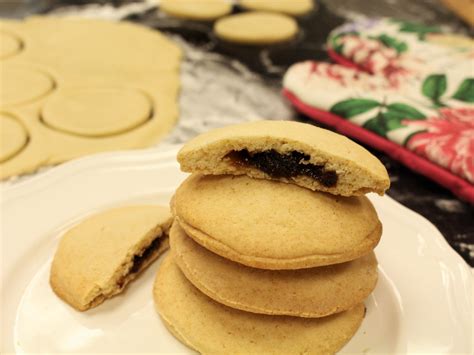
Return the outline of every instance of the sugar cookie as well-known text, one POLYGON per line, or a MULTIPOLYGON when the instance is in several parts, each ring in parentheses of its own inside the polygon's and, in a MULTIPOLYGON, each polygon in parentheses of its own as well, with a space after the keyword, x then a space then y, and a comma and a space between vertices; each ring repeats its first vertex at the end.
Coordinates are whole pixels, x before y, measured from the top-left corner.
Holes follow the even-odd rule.
POLYGON ((298 269, 339 263, 355 259, 370 252, 380 240, 382 227, 374 208, 366 197, 342 197, 320 192, 316 192, 290 184, 241 176, 224 175, 218 176, 193 174, 182 183, 175 193, 172 209, 180 224, 189 236, 206 248, 228 259, 253 267, 267 269, 298 269))
POLYGON ((158 271, 153 291, 156 308, 168 329, 183 343, 201 353, 211 354, 301 354, 310 352, 317 354, 335 353, 353 336, 359 327, 364 316, 364 305, 360 304, 348 311, 322 318, 306 318, 283 316, 271 316, 251 313, 233 309, 220 304, 212 300, 203 294, 190 283, 181 272, 170 255, 163 262, 158 271))
POLYGON ((188 280, 203 293, 218 302, 234 308, 255 313, 275 315, 285 315, 316 318, 325 316, 347 310, 364 301, 373 290, 377 281, 377 261, 373 252, 355 260, 346 263, 299 270, 265 270, 249 267, 230 261, 207 250, 185 234, 178 223, 174 223, 170 232, 170 245, 175 261, 188 280))

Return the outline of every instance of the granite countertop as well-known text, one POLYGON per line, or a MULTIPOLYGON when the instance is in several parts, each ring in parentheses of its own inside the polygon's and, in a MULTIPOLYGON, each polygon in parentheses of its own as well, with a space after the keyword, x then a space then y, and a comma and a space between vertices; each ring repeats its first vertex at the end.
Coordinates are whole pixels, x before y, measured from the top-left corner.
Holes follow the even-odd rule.
MULTIPOLYGON (((330 30, 347 20, 351 20, 364 16, 387 16, 445 26, 462 33, 471 34, 469 28, 442 6, 438 0, 379 0, 375 2, 360 0, 322 0, 318 11, 298 21, 305 32, 304 39, 288 45, 256 49, 220 43, 211 33, 211 25, 169 19, 157 13, 154 1, 77 1, 39 1, 34 8, 6 12, 4 5, 0 5, 0 16, 13 15, 18 17, 33 12, 44 12, 65 15, 82 15, 105 18, 124 19, 148 25, 168 33, 182 45, 186 54, 182 70, 182 93, 180 101, 181 115, 179 124, 165 142, 180 143, 199 133, 212 128, 262 117, 284 119, 294 119, 315 124, 311 120, 295 112, 282 98, 280 94, 282 76, 287 67, 297 61, 308 59, 328 60, 322 46, 330 30), (74 7, 64 7, 65 3, 74 5, 74 7)), ((460 200, 449 191, 430 180, 410 170, 382 153, 371 150, 385 165, 390 175, 392 184, 388 194, 399 202, 422 215, 436 225, 449 243, 470 265, 474 268, 474 206, 460 200)))

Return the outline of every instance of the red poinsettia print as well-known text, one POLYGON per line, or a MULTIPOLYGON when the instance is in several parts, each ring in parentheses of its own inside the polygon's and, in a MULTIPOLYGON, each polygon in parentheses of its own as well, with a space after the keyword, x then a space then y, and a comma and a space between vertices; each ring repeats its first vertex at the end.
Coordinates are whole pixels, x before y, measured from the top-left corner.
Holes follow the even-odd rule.
POLYGON ((412 136, 407 143, 408 148, 418 154, 450 170, 455 174, 464 178, 474 184, 474 108, 443 108, 439 110, 439 117, 435 117, 419 121, 404 121, 404 125, 422 127, 426 130, 412 136))

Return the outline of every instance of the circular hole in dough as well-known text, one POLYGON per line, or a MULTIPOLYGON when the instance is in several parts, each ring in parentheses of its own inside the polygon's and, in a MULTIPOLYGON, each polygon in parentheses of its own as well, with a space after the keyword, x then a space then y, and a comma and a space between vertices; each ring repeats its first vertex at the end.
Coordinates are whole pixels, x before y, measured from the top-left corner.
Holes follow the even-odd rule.
POLYGON ((267 11, 271 11, 285 13, 290 15, 297 16, 303 15, 309 12, 314 8, 314 4, 313 0, 240 0, 239 5, 246 9, 254 10, 267 11))
POLYGON ((20 51, 22 44, 21 40, 15 36, 4 32, 0 32, 0 59, 4 59, 13 55, 20 51))
POLYGON ((45 124, 54 129, 72 134, 91 137, 97 137, 113 135, 128 131, 142 124, 152 116, 152 102, 143 92, 129 88, 82 88, 72 90, 62 90, 47 100, 42 110, 42 118, 45 124))
POLYGON ((23 148, 26 144, 28 140, 28 136, 27 132, 24 127, 15 117, 8 115, 4 113, 0 113, 0 163, 10 159, 19 153, 23 148))
POLYGON ((199 0, 201 1, 193 0, 162 0, 160 4, 160 9, 165 13, 171 16, 188 19, 202 21, 210 21, 228 14, 232 11, 232 5, 230 1, 226 0, 199 0))
POLYGON ((20 67, 7 65, 2 66, 0 92, 0 106, 7 106, 27 103, 37 99, 49 93, 54 88, 55 84, 52 78, 48 75, 34 68, 20 67))
POLYGON ((294 38, 298 31, 298 26, 295 20, 287 15, 268 12, 248 12, 222 18, 215 23, 214 30, 217 36, 222 39, 227 41, 245 44, 256 45, 263 45, 284 42, 294 38))

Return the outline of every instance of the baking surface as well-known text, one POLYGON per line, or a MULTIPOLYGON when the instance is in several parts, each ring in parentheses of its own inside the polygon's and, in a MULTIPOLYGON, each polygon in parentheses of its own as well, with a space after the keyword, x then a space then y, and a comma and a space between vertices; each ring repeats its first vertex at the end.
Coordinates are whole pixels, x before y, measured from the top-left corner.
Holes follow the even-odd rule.
MULTIPOLYGON (((115 7, 100 0, 101 4, 56 8, 38 5, 37 11, 53 12, 57 14, 116 19, 127 19, 157 28, 169 34, 185 48, 185 58, 182 69, 181 115, 179 124, 165 140, 169 143, 180 143, 208 129, 258 118, 298 119, 306 122, 306 117, 298 115, 280 98, 281 76, 289 65, 297 61, 311 58, 321 60, 328 59, 322 47, 329 31, 346 20, 353 20, 364 14, 368 16, 388 16, 446 26, 462 33, 469 33, 469 29, 436 0, 426 0, 414 2, 409 0, 379 1, 376 6, 363 0, 354 0, 349 3, 342 0, 323 1, 318 10, 299 20, 304 30, 304 34, 288 45, 254 49, 238 46, 230 46, 220 42, 210 33, 210 25, 186 21, 179 21, 156 14, 154 1, 113 1, 120 6, 115 7)), ((392 186, 388 194, 406 206, 420 213, 434 223, 453 247, 470 265, 474 267, 474 226, 472 219, 474 208, 458 199, 435 183, 415 173, 381 153, 374 152, 382 161, 390 173, 392 186)))

